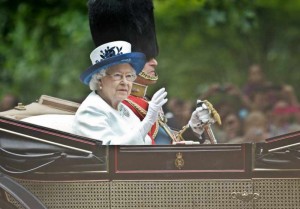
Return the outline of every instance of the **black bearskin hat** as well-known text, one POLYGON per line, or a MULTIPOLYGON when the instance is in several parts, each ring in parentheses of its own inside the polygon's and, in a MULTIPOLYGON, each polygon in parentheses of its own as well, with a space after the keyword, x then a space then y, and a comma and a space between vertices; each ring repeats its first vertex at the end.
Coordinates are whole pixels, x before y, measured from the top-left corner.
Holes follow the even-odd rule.
POLYGON ((89 0, 88 4, 89 16, 89 21, 92 38, 96 47, 108 42, 122 40, 131 43, 133 52, 141 52, 145 54, 148 59, 155 58, 158 54, 158 46, 156 36, 153 9, 154 9, 152 0, 89 0))

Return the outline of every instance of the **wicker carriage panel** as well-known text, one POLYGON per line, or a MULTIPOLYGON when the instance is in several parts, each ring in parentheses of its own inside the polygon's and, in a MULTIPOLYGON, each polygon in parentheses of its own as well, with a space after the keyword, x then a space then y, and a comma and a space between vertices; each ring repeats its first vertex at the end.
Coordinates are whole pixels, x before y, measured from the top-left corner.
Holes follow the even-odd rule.
MULTIPOLYGON (((110 208, 110 201, 109 197, 110 189, 110 183, 105 181, 66 182, 43 182, 25 181, 17 181, 20 183, 30 191, 43 202, 45 206, 49 209, 77 209, 110 208)), ((22 208, 19 203, 16 202, 12 196, 8 195, 10 201, 19 208, 22 208)))
POLYGON ((254 201, 255 208, 272 209, 300 209, 300 179, 254 179, 253 182, 254 190, 259 194, 260 198, 254 201))
POLYGON ((210 181, 184 180, 186 181, 113 181, 111 187, 111 205, 113 209, 122 209, 139 208, 148 209, 152 208, 169 209, 195 208, 218 209, 253 208, 252 202, 245 203, 231 198, 231 193, 237 191, 244 191, 251 192, 252 190, 251 181, 228 181, 230 180, 210 181))

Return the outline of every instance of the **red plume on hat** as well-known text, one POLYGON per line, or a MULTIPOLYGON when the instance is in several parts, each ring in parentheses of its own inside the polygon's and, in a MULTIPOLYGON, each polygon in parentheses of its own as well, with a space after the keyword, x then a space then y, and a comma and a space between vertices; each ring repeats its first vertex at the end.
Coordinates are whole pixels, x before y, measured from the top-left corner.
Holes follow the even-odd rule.
POLYGON ((158 47, 155 29, 154 15, 153 12, 154 8, 152 0, 89 0, 88 5, 90 30, 93 40, 96 47, 108 42, 122 40, 131 43, 133 52, 141 52, 145 54, 147 59, 154 58, 158 55, 158 47))

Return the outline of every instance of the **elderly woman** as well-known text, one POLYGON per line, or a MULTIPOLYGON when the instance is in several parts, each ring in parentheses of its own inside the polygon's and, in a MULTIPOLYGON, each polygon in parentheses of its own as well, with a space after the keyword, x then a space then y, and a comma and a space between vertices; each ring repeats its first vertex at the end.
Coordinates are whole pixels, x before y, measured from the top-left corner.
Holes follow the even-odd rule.
POLYGON ((73 126, 73 132, 80 135, 99 140, 106 145, 137 145, 152 144, 151 138, 147 134, 153 124, 157 120, 158 114, 163 104, 167 102, 165 89, 163 88, 156 92, 149 104, 149 110, 144 120, 140 121, 138 117, 126 106, 120 103, 128 97, 131 91, 133 81, 136 79, 136 74, 140 73, 146 63, 144 54, 137 52, 131 52, 131 47, 130 43, 123 41, 115 41, 100 46, 91 53, 91 58, 93 65, 86 70, 81 76, 81 80, 84 84, 88 85, 92 91, 83 102, 77 111, 75 116, 75 120, 73 126))

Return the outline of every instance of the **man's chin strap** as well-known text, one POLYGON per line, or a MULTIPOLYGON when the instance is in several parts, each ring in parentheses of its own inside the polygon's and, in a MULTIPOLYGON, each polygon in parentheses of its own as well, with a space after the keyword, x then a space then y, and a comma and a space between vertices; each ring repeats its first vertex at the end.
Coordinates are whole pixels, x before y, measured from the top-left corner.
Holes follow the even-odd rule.
POLYGON ((143 72, 139 73, 139 76, 147 80, 153 81, 157 81, 158 80, 158 76, 156 73, 155 76, 151 76, 147 74, 142 71, 143 72))
MULTIPOLYGON (((132 88, 131 95, 138 97, 140 97, 144 98, 146 96, 147 88, 148 86, 134 82, 132 88)), ((147 74, 142 71, 138 76, 139 76, 144 79, 147 80, 152 81, 156 81, 158 80, 158 76, 156 73, 155 76, 151 76, 147 74)))

